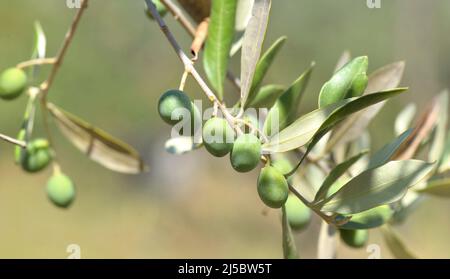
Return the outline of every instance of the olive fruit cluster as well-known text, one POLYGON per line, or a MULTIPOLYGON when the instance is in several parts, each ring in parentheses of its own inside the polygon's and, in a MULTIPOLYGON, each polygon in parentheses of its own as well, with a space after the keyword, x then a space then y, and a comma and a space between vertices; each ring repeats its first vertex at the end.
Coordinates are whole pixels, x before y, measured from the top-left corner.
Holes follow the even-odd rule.
POLYGON ((27 86, 27 76, 25 72, 21 69, 15 68, 10 68, 0 73, 0 98, 6 100, 11 100, 15 99, 21 95, 25 90, 27 86))
POLYGON ((30 141, 27 145, 25 149, 18 148, 19 150, 16 154, 16 160, 21 166, 24 171, 31 173, 35 173, 40 171, 46 168, 52 160, 52 157, 49 146, 49 142, 45 139, 37 139, 30 141))

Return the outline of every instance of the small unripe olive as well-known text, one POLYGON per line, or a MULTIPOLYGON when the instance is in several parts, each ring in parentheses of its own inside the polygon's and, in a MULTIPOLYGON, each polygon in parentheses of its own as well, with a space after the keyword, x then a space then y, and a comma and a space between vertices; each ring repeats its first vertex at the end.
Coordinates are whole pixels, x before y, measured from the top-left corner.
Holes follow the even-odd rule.
POLYGON ((348 98, 361 96, 366 88, 367 87, 368 79, 366 72, 368 68, 368 59, 365 55, 354 59, 341 68, 340 70, 336 72, 330 80, 324 84, 319 94, 319 107, 324 107, 348 98))
POLYGON ((268 207, 275 208, 279 208, 283 206, 286 202, 288 198, 289 190, 287 182, 284 176, 275 168, 270 166, 267 166, 262 169, 258 178, 257 189, 259 195, 261 199, 268 207))
POLYGON ((216 117, 208 120, 205 124, 203 128, 203 142, 206 149, 213 155, 217 157, 222 157, 229 153, 233 147, 234 133, 233 129, 229 125, 225 119, 216 117))
POLYGON ((47 194, 50 200, 57 206, 65 208, 69 206, 73 201, 75 197, 75 188, 73 183, 69 177, 61 173, 56 173, 47 181, 47 194))
POLYGON ((340 232, 341 239, 349 246, 355 248, 360 248, 366 245, 366 244, 368 240, 368 231, 366 230, 349 230, 341 229, 340 232))
POLYGON ((27 145, 26 149, 21 151, 23 152, 20 157, 21 165, 24 170, 31 173, 34 173, 42 170, 48 166, 52 159, 52 158, 49 146, 49 142, 45 139, 37 139, 32 141, 27 145))
POLYGON ((158 110, 161 117, 165 122, 173 126, 181 120, 176 119, 172 119, 172 114, 178 109, 184 109, 188 111, 192 118, 192 104, 188 96, 181 91, 177 90, 169 90, 162 95, 159 100, 158 106, 158 110))
MULTIPOLYGON (((152 0, 160 16, 163 17, 167 14, 167 9, 164 4, 163 4, 158 0, 152 0)), ((154 20, 153 16, 148 8, 147 10, 146 8, 146 12, 149 18, 153 20, 154 20)))
POLYGON ((309 208, 293 194, 289 194, 288 198, 285 205, 287 218, 290 225, 292 229, 298 231, 304 229, 309 223, 311 219, 311 212, 309 208))
POLYGON ((27 77, 25 73, 22 69, 14 68, 10 68, 1 73, 0 78, 0 98, 7 100, 11 100, 16 98, 20 96, 26 88, 27 84, 27 77))
POLYGON ((261 143, 259 139, 255 135, 251 134, 243 134, 238 137, 234 143, 231 152, 230 158, 232 167, 239 172, 248 172, 254 169, 258 164, 260 160, 261 152, 261 143))

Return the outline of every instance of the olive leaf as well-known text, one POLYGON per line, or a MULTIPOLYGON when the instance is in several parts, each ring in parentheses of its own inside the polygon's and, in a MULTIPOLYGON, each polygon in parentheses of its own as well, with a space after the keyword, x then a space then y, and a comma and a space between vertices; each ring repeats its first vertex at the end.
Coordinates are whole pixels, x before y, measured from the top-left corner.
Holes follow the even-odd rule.
POLYGON ((441 174, 450 170, 450 132, 448 132, 447 137, 447 139, 444 152, 443 153, 440 161, 439 170, 438 170, 441 174))
POLYGON ((367 149, 366 151, 361 152, 342 163, 337 165, 330 173, 322 184, 315 196, 313 203, 316 203, 330 195, 330 190, 336 181, 347 172, 352 165, 353 165, 360 159, 368 153, 367 149))
POLYGON ((273 43, 273 44, 261 57, 257 64, 252 82, 251 88, 248 97, 247 102, 252 102, 263 80, 274 60, 276 56, 281 49, 285 42, 288 37, 282 37, 273 43))
POLYGON ((390 226, 386 225, 380 228, 384 239, 387 245, 395 258, 402 259, 417 259, 417 258, 405 245, 397 234, 390 226))
POLYGON ((429 153, 428 160, 432 162, 438 161, 440 160, 445 149, 446 138, 447 134, 448 115, 449 91, 444 91, 436 97, 436 103, 438 107, 439 113, 439 117, 437 121, 436 128, 431 144, 429 153))
POLYGON ((205 72, 212 85, 217 91, 219 99, 223 99, 224 83, 226 76, 228 67, 230 51, 234 36, 235 20, 236 14, 237 0, 214 0, 212 3, 210 20, 208 30, 208 36, 205 43, 204 58, 204 64, 205 72))
POLYGON ((417 105, 413 103, 407 105, 398 115, 395 122, 394 128, 396 135, 399 135, 403 133, 410 128, 417 111, 417 105))
POLYGON ((433 195, 433 196, 449 198, 450 196, 450 178, 442 178, 444 179, 440 179, 429 181, 425 187, 419 190, 417 190, 417 192, 427 194, 433 195))
POLYGON ((50 112, 55 119, 63 135, 71 142, 82 152, 86 154, 89 158, 107 168, 114 171, 124 173, 135 174, 140 173, 146 170, 144 164, 137 151, 128 145, 115 138, 103 131, 95 127, 74 115, 59 108, 56 105, 49 103, 48 108, 50 112))
POLYGON ((172 154, 177 155, 181 155, 187 153, 196 149, 200 147, 202 145, 194 142, 194 137, 182 136, 181 137, 177 137, 173 138, 170 139, 165 142, 165 147, 166 151, 172 154))
POLYGON ((435 97, 420 118, 416 121, 414 130, 412 132, 393 156, 392 159, 399 160, 405 160, 413 158, 416 154, 422 144, 429 136, 438 121, 439 117, 440 106, 437 99, 435 97))
MULTIPOLYGON (((328 152, 338 146, 343 145, 352 141, 359 137, 359 136, 368 126, 373 119, 384 106, 385 102, 382 102, 378 104, 370 107, 350 117, 344 121, 334 130, 328 142, 325 152, 328 152)), ((377 70, 370 75, 367 87, 365 91, 365 95, 375 92, 390 90, 390 89, 395 88, 399 85, 403 76, 405 66, 405 62, 398 62, 384 66, 377 70)))
POLYGON ((386 223, 393 217, 394 211, 389 205, 382 205, 356 214, 350 215, 351 219, 346 223, 339 228, 343 229, 356 230, 366 229, 370 229, 374 228, 379 227, 386 223))
MULTIPOLYGON (((46 54, 46 50, 47 42, 45 34, 43 29, 39 21, 34 22, 34 44, 31 59, 40 59, 45 58, 46 54)), ((34 65, 30 70, 30 74, 33 78, 34 77, 38 74, 38 71, 40 67, 39 65, 34 65)))
POLYGON ((248 107, 255 108, 261 108, 272 107, 276 101, 285 91, 285 87, 281 85, 280 85, 270 84, 272 85, 268 85, 261 87, 261 88, 255 95, 255 96, 249 104, 248 107))
POLYGON ((285 259, 296 259, 298 258, 298 254, 291 228, 288 220, 286 210, 284 205, 282 208, 282 238, 283 254, 285 259))
POLYGON ((254 2, 254 0, 238 0, 236 12, 235 31, 235 39, 232 45, 230 52, 231 57, 235 55, 242 47, 244 31, 248 25, 250 19, 252 14, 252 10, 254 2))
MULTIPOLYGON (((392 218, 389 222, 391 223, 389 224, 400 224, 406 220, 408 216, 412 214, 415 210, 421 203, 424 199, 425 197, 415 191, 408 191, 404 197, 398 202, 392 205, 395 210, 394 214, 392 218)), ((426 182, 422 182, 417 185, 421 185, 419 184, 424 183, 426 182)))
POLYGON ((271 0, 255 0, 253 7, 251 18, 244 34, 241 58, 241 104, 243 108, 246 103, 248 95, 250 91, 257 64, 261 54, 261 51, 264 40, 269 19, 269 15, 271 7, 271 0))
POLYGON ((336 259, 337 255, 337 231, 335 227, 322 220, 319 234, 318 247, 317 251, 318 255, 317 254, 318 259, 336 259))
POLYGON ((315 65, 313 62, 308 69, 297 78, 285 92, 284 91, 269 111, 264 123, 263 131, 269 136, 272 135, 272 126, 276 126, 278 129, 282 129, 289 125, 296 116, 298 109, 300 103, 307 86, 313 69, 315 65))
POLYGON ((338 123, 348 116, 365 108, 393 97, 405 92, 408 88, 398 88, 392 90, 376 93, 354 98, 346 99, 326 107, 315 110, 303 116, 277 134, 271 137, 269 141, 263 145, 263 151, 268 152, 286 152, 303 146, 310 142, 306 153, 303 158, 306 156, 323 135, 329 131, 338 123))
MULTIPOLYGON (((18 134, 17 139, 23 141, 27 144, 31 138, 34 126, 34 122, 36 109, 36 100, 37 94, 30 94, 27 103, 23 118, 21 129, 20 129, 18 134)), ((17 145, 14 148, 15 162, 20 163, 23 158, 21 157, 24 155, 23 148, 17 145)))
POLYGON ((378 167, 385 164, 393 158, 399 148, 403 146, 404 143, 412 133, 414 129, 409 129, 389 143, 384 146, 379 150, 371 156, 368 167, 369 169, 372 168, 378 167))
POLYGON ((335 193, 319 205, 324 212, 333 212, 343 214, 352 214, 362 212, 378 206, 395 202, 401 199, 409 188, 417 184, 427 176, 433 168, 434 164, 416 160, 406 160, 404 161, 392 161, 380 167, 367 170, 352 179, 335 193))

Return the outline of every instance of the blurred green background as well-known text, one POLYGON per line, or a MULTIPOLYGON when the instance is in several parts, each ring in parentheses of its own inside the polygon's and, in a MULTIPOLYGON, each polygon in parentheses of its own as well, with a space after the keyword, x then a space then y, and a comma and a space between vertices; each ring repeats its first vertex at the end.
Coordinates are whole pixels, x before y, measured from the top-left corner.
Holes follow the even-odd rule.
MULTIPOLYGON (((55 126, 56 149, 64 171, 72 177, 77 186, 77 200, 69 210, 56 209, 46 198, 45 186, 50 170, 37 175, 24 174, 13 162, 12 146, 0 141, 0 258, 67 258, 66 246, 73 243, 80 245, 82 258, 282 258, 279 212, 271 210, 266 216, 262 214, 264 207, 256 192, 257 170, 247 174, 236 174, 231 168, 227 157, 220 159, 212 158, 203 150, 179 157, 164 152, 164 141, 169 137, 170 128, 159 119, 156 108, 157 99, 166 89, 177 87, 183 68, 154 23, 145 16, 143 0, 116 1, 92 0, 50 94, 50 100, 136 146, 150 166, 150 172, 137 176, 127 176, 114 173, 88 160, 63 138, 55 126)), ((411 87, 409 93, 393 100, 386 106, 371 126, 374 149, 393 137, 393 119, 402 106, 415 101, 421 109, 431 97, 450 85, 450 0, 382 0, 382 9, 368 9, 365 0, 274 0, 267 43, 287 34, 289 40, 265 81, 288 85, 314 60, 317 64, 307 95, 302 105, 302 111, 314 110, 320 85, 328 79, 340 54, 347 49, 354 55, 369 55, 371 71, 385 64, 400 60, 408 62, 403 85, 411 87)), ((75 12, 68 8, 63 0, 0 0, 0 68, 4 69, 27 59, 31 51, 33 39, 33 21, 40 20, 48 37, 48 55, 55 55, 75 12)), ((450 201, 430 198, 398 229, 412 250, 421 257, 450 258, 450 201)), ((0 132, 9 135, 18 133, 26 98, 22 97, 18 102, 0 102, 0 132)), ((315 257, 319 223, 316 218, 308 231, 296 235, 301 257, 308 258, 315 257)), ((188 50, 190 39, 172 18, 167 17, 167 21, 184 48, 188 50)), ((366 250, 352 250, 340 245, 339 257, 368 257, 366 250)), ((377 231, 371 231, 370 243, 382 245, 382 258, 391 257, 377 231)), ((194 98, 203 98, 200 89, 190 80, 186 91, 194 98)), ((39 124, 35 135, 44 135, 39 124)), ((236 70, 240 60, 236 58, 232 66, 236 70)), ((230 90, 231 101, 237 95, 230 90)))

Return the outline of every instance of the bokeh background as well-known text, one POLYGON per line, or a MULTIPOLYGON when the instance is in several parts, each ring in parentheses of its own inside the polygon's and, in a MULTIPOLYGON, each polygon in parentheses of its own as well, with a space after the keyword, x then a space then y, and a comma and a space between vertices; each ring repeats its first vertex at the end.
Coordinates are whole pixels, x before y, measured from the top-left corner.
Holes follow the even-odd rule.
MULTIPOLYGON (((247 174, 236 174, 231 168, 227 157, 220 159, 213 158, 203 150, 179 157, 164 152, 164 142, 169 136, 170 128, 159 119, 156 108, 157 99, 166 89, 177 87, 183 68, 153 22, 145 17, 143 0, 116 1, 108 0, 92 0, 50 94, 50 100, 136 146, 150 166, 149 173, 136 176, 120 175, 105 169, 87 159, 65 140, 53 125, 56 149, 64 170, 77 184, 77 200, 69 210, 56 209, 46 198, 45 184, 51 170, 35 175, 26 174, 13 164, 12 146, 0 141, 0 258, 67 258, 66 246, 73 243, 80 245, 82 258, 282 258, 279 212, 271 210, 267 215, 262 214, 264 207, 256 193, 257 170, 247 174)), ((398 60, 404 60, 408 63, 403 84, 410 87, 409 93, 393 100, 385 107, 371 126, 374 149, 393 137, 393 119, 403 105, 414 101, 421 109, 431 97, 450 85, 450 0, 382 0, 382 9, 368 9, 364 0, 274 0, 267 43, 287 34, 289 40, 265 81, 288 85, 314 60, 317 64, 307 95, 302 104, 302 111, 314 110, 321 84, 328 79, 340 54, 349 49, 353 55, 369 55, 371 70, 398 60)), ((0 68, 4 69, 29 58, 33 40, 33 21, 40 20, 47 34, 49 56, 56 53, 75 11, 67 8, 64 0, 0 0, 0 68)), ((450 201, 430 197, 398 230, 409 247, 421 257, 450 258, 450 201)), ((17 101, 0 103, 0 132, 11 135, 18 133, 26 98, 17 101)), ((315 257, 319 223, 315 218, 308 231, 296 235, 301 257, 308 258, 315 257)), ((188 50, 190 39, 172 18, 167 17, 167 21, 184 48, 188 50)), ((366 250, 352 250, 340 245, 340 257, 368 257, 366 250)), ((375 229, 371 234, 370 243, 381 245, 382 258, 392 257, 375 229)), ((194 98, 203 98, 201 90, 190 80, 186 91, 194 98)), ((236 100, 236 93, 229 90, 229 101, 236 100)), ((44 135, 39 123, 35 135, 44 135)), ((238 70, 238 57, 231 66, 238 70)))

